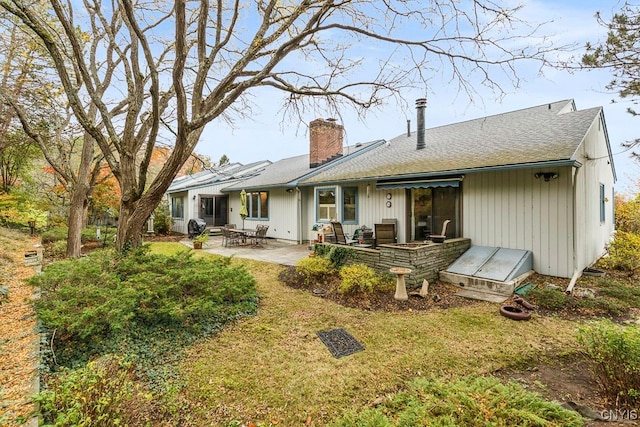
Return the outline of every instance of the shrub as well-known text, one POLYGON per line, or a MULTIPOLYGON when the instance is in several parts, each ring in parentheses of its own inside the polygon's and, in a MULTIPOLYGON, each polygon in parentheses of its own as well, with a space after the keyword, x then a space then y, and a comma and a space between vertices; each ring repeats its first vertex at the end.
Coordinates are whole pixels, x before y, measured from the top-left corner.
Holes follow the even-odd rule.
POLYGON ((440 426, 551 426, 583 426, 582 420, 578 413, 564 409, 557 402, 546 402, 538 395, 528 391, 516 383, 502 384, 499 379, 491 377, 462 377, 458 379, 417 379, 411 382, 408 389, 391 396, 385 403, 374 408, 356 412, 348 412, 337 422, 331 425, 348 427, 409 426, 427 425, 440 426))
POLYGON ((93 341, 112 332, 119 331, 128 326, 136 303, 126 289, 120 289, 118 276, 114 273, 110 262, 111 256, 102 251, 83 258, 61 261, 48 265, 43 274, 30 278, 30 284, 40 287, 42 291, 42 297, 34 302, 39 316, 45 326, 56 330, 61 340, 93 341))
POLYGON ((640 234, 631 233, 631 232, 618 231, 614 239, 609 248, 608 256, 601 259, 600 263, 604 268, 615 269, 632 272, 636 272, 640 267, 640 234))
POLYGON ((257 293, 254 279, 243 266, 231 266, 228 258, 193 258, 187 251, 173 256, 149 254, 147 246, 130 252, 127 257, 118 257, 113 250, 94 251, 86 257, 50 264, 41 275, 33 276, 29 283, 42 288, 42 297, 34 303, 39 316, 46 328, 56 331, 56 346, 69 351, 68 359, 80 357, 91 350, 97 352, 114 342, 133 335, 142 328, 165 329, 170 328, 187 331, 213 331, 242 316, 254 313, 257 306, 257 293))
MULTIPOLYGON (((65 226, 58 226, 50 229, 41 233, 42 243, 51 243, 59 241, 64 241, 66 242, 68 234, 68 228, 65 226)), ((81 238, 82 242, 91 242, 97 240, 96 227, 94 226, 84 228, 81 232, 81 238)))
POLYGON ((53 242, 50 246, 49 250, 52 256, 57 257, 61 257, 65 255, 66 253, 67 245, 67 241, 65 240, 58 240, 53 242))
POLYGON ((626 200, 618 195, 616 195, 614 203, 615 203, 615 224, 617 232, 640 233, 640 195, 637 195, 633 200, 626 200))
POLYGON ((340 246, 334 245, 330 248, 327 256, 335 268, 339 269, 344 266, 347 261, 355 256, 354 250, 346 246, 340 246))
POLYGON ((47 216, 46 212, 36 208, 37 204, 29 194, 20 191, 16 191, 9 194, 0 194, 0 226, 5 226, 15 228, 27 227, 30 220, 36 220, 36 228, 42 228, 47 223, 47 216))
POLYGON ((362 264, 352 264, 354 265, 345 266, 340 269, 340 273, 341 281, 338 289, 339 293, 344 294, 360 293, 369 294, 380 288, 381 281, 379 276, 373 269, 366 265, 362 264))
POLYGON ((93 242, 97 241, 97 237, 96 226, 89 226, 84 228, 83 228, 81 232, 81 241, 84 242, 93 242))
POLYGON ((90 362, 84 367, 76 370, 64 369, 49 380, 49 389, 43 391, 34 399, 39 403, 44 419, 56 427, 100 425, 105 426, 138 426, 149 425, 153 414, 152 395, 147 393, 136 384, 131 364, 109 357, 90 362))
POLYGON ((41 233, 41 237, 42 243, 51 243, 57 241, 63 240, 66 242, 67 237, 68 233, 68 229, 66 227, 62 227, 58 226, 59 227, 54 227, 41 233))
POLYGON ((326 257, 328 256, 329 250, 330 250, 332 246, 331 245, 319 244, 314 244, 314 252, 317 256, 326 257))
POLYGON ((173 220, 170 213, 169 204, 168 200, 163 200, 156 208, 154 211, 154 233, 163 235, 168 234, 172 231, 173 220))
POLYGON ((619 404, 636 405, 640 402, 640 328, 633 326, 624 326, 618 325, 608 320, 601 320, 578 328, 577 338, 583 352, 593 363, 593 369, 605 394, 619 404))
POLYGON ((597 284, 601 293, 628 303, 633 306, 640 306, 640 285, 635 281, 624 281, 606 278, 598 280, 597 284))
POLYGON ((331 245, 318 245, 318 244, 314 246, 314 252, 319 256, 329 259, 333 265, 336 269, 340 269, 349 259, 353 259, 355 255, 355 251, 347 246, 331 245))
POLYGON ((303 275, 305 284, 309 286, 316 282, 324 284, 328 281, 328 276, 335 274, 335 270, 331 262, 327 258, 319 257, 307 257, 309 258, 304 258, 299 261, 296 266, 296 272, 303 275))
POLYGON ((526 296, 529 298, 540 308, 551 310, 557 310, 563 307, 568 301, 568 297, 564 292, 560 290, 544 288, 545 289, 533 289, 528 292, 526 296))

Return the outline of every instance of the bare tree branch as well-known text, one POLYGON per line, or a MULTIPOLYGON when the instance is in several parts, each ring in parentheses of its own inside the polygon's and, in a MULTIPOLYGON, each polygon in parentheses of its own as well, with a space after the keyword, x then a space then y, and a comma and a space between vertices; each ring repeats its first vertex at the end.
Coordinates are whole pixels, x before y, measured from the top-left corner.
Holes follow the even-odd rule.
POLYGON ((251 113, 255 89, 271 88, 282 94, 283 114, 299 113, 314 105, 339 113, 342 108, 351 107, 362 116, 370 109, 391 101, 406 104, 403 95, 410 88, 424 88, 435 72, 447 77, 456 89, 473 99, 478 83, 490 88, 499 96, 506 91, 504 77, 517 88, 519 63, 543 67, 551 63, 549 55, 566 46, 555 46, 541 34, 542 26, 519 20, 520 7, 510 7, 500 0, 437 0, 302 0, 297 2, 221 0, 158 2, 147 0, 114 0, 106 4, 98 0, 69 1, 49 0, 50 13, 32 10, 27 0, 0 0, 0 6, 28 26, 44 45, 77 120, 98 144, 122 191, 118 245, 127 241, 140 242, 135 233, 162 197, 180 167, 191 155, 206 125, 218 121, 232 122, 251 113), (171 139, 174 148, 156 177, 148 183, 148 170, 153 149, 171 139))

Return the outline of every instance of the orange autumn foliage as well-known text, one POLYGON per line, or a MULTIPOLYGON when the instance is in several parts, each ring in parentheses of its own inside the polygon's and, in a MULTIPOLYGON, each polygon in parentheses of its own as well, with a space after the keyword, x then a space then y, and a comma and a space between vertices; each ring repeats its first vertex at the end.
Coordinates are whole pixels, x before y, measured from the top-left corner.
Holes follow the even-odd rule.
MULTIPOLYGON (((171 149, 167 147, 157 147, 153 150, 149 172, 151 177, 154 177, 157 172, 167 160, 171 153, 171 149)), ((195 156, 190 156, 189 158, 175 176, 178 177, 203 171, 204 169, 202 162, 199 158, 200 156, 196 154, 195 156)))

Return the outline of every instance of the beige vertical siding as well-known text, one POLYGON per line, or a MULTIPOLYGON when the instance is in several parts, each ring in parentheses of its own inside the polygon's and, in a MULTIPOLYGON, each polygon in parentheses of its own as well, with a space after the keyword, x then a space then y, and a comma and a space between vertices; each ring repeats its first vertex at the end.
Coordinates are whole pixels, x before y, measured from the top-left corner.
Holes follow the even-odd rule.
POLYGON ((570 167, 547 169, 525 169, 467 174, 463 182, 463 236, 471 238, 473 245, 492 246, 531 250, 534 255, 534 269, 539 273, 565 277, 570 277, 573 270, 572 194, 571 187, 572 179, 570 167), (559 178, 548 182, 534 177, 535 172, 558 172, 559 178))
MULTIPOLYGON (((260 224, 269 226, 267 237, 285 240, 298 241, 298 223, 296 203, 297 195, 295 190, 289 193, 285 188, 272 188, 268 190, 269 196, 269 210, 268 219, 262 220, 256 220, 248 218, 244 220, 244 227, 248 229, 254 228, 260 224)), ((240 192, 233 192, 229 194, 229 222, 241 227, 243 222, 239 214, 240 210, 240 192)))
POLYGON ((602 255, 614 231, 613 204, 612 190, 613 186, 613 175, 602 128, 602 122, 598 119, 593 124, 577 154, 578 159, 583 163, 583 167, 578 170, 576 177, 577 235, 576 268, 580 270, 590 265, 602 255), (605 185, 605 222, 600 222, 600 183, 605 185))
POLYGON ((602 123, 598 117, 594 122, 576 154, 576 160, 583 165, 576 169, 571 167, 524 169, 467 174, 463 183, 463 236, 471 238, 472 244, 532 250, 534 257, 534 269, 539 273, 562 277, 569 277, 593 263, 602 255, 614 229, 612 190, 613 186, 613 176, 602 123), (605 222, 600 221, 600 183, 605 184, 605 222), (535 172, 557 172, 559 177, 548 182, 534 177, 535 172))
MULTIPOLYGON (((397 218, 399 227, 398 232, 398 242, 405 242, 405 232, 404 228, 406 207, 405 189, 383 190, 376 190, 374 181, 355 184, 346 186, 351 187, 355 186, 358 188, 357 219, 357 224, 344 224, 343 227, 346 233, 352 235, 355 229, 365 225, 372 229, 375 223, 380 223, 383 218, 397 218), (391 199, 387 200, 386 193, 391 193, 391 199), (391 201, 391 207, 386 206, 386 201, 391 201), (367 196, 367 184, 369 187, 369 193, 367 196)), ((303 189, 303 202, 306 231, 309 235, 312 226, 317 223, 316 219, 315 200, 315 188, 307 187, 303 189)), ((339 205, 337 210, 338 220, 342 222, 342 213, 339 205)), ((341 187, 336 185, 339 203, 341 199, 340 195, 341 187)), ((332 187, 328 185, 321 188, 332 187)))
MULTIPOLYGON (((174 198, 182 198, 184 204, 183 215, 184 213, 183 219, 173 218, 172 231, 178 233, 187 234, 188 212, 189 201, 188 198, 189 195, 188 192, 182 192, 178 193, 175 193, 171 196, 174 198)), ((171 198, 168 198, 169 206, 171 206, 171 198)))

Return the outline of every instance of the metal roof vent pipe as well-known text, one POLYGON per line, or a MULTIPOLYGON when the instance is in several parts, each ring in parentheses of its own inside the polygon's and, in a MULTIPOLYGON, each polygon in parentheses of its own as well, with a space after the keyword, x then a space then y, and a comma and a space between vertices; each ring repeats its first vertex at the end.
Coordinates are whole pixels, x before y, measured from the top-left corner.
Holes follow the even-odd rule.
POLYGON ((415 101, 417 113, 417 139, 416 150, 425 149, 425 111, 427 103, 427 98, 420 98, 415 101))

